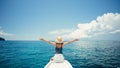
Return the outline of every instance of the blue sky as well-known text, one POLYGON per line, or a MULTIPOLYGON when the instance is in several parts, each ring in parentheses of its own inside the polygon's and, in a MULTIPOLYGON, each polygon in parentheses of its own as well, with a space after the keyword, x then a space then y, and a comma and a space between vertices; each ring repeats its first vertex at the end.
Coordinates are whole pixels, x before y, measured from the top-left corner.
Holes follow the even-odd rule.
POLYGON ((4 33, 2 34, 6 33, 6 35, 3 35, 1 34, 2 37, 4 37, 9 40, 36 40, 40 37, 44 37, 50 39, 55 37, 58 35, 50 35, 49 32, 56 30, 66 29, 71 30, 77 29, 77 25, 81 23, 88 23, 93 20, 94 20, 99 16, 101 16, 106 13, 120 13, 120 0, 83 0, 0 0, 0 30, 4 33))

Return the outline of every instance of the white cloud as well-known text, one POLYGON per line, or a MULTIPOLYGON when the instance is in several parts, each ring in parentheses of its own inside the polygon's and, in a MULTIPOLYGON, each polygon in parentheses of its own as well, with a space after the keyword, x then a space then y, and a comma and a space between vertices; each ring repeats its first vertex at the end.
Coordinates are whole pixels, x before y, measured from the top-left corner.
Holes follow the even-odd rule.
POLYGON ((104 14, 101 16, 99 16, 95 19, 97 20, 92 20, 91 22, 87 23, 82 23, 81 25, 81 23, 77 25, 78 28, 74 30, 67 29, 55 30, 48 33, 51 34, 63 36, 63 37, 68 39, 69 38, 81 38, 96 37, 94 36, 98 37, 96 36, 100 35, 113 34, 120 33, 120 14, 118 13, 108 13, 104 14))
MULTIPOLYGON (((79 28, 75 30, 70 33, 64 34, 63 36, 67 38, 84 38, 96 36, 101 34, 105 35, 103 34, 114 34, 120 32, 120 14, 118 13, 113 14, 115 13, 107 13, 101 16, 98 16, 96 20, 92 20, 91 22, 87 23, 79 24, 77 25, 78 27, 79 28)), ((56 31, 56 33, 59 33, 59 31, 56 31)))
POLYGON ((15 34, 8 33, 2 30, 2 27, 0 27, 0 36, 13 36, 15 34))
POLYGON ((116 34, 114 33, 119 33, 120 31, 120 30, 116 30, 112 32, 109 33, 116 34))
POLYGON ((60 29, 62 30, 58 30, 50 31, 49 34, 55 34, 59 35, 68 33, 72 32, 72 30, 66 29, 60 29))

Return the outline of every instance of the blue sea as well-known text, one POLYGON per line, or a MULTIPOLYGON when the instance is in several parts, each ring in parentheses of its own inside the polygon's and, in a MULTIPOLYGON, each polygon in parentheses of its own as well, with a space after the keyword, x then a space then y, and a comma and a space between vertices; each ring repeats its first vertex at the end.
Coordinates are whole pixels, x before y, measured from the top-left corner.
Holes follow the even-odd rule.
MULTIPOLYGON (((63 49, 63 53, 66 59, 72 64, 73 68, 120 68, 120 41, 90 41, 80 40, 80 41, 67 45, 65 45, 63 49)), ((55 49, 55 47, 51 45, 41 41, 0 41, 0 68, 44 68, 45 65, 49 62, 50 58, 54 56, 55 52, 54 47, 55 49)))

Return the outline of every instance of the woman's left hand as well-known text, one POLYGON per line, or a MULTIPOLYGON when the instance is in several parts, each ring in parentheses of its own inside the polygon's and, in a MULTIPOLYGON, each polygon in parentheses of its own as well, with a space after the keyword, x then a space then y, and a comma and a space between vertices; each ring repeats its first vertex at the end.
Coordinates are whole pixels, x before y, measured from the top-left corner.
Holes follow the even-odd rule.
POLYGON ((44 38, 39 38, 39 40, 44 40, 44 38))

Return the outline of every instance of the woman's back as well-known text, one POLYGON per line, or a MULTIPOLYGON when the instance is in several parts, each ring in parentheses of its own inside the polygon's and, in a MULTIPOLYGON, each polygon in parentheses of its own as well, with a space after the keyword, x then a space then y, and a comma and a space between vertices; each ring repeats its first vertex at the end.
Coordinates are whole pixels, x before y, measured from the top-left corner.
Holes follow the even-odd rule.
POLYGON ((63 43, 56 43, 56 48, 55 49, 57 54, 62 54, 62 49, 63 43))

